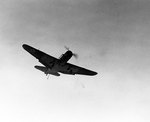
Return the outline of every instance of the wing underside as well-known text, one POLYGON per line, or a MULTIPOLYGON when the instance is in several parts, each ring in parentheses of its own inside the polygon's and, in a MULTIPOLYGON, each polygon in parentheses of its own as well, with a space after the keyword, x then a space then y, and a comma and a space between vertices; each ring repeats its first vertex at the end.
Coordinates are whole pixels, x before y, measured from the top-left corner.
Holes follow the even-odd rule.
POLYGON ((83 68, 69 63, 67 63, 62 67, 60 67, 60 71, 58 71, 65 74, 69 74, 76 75, 74 74, 87 75, 92 76, 97 74, 97 72, 94 72, 94 71, 83 68))

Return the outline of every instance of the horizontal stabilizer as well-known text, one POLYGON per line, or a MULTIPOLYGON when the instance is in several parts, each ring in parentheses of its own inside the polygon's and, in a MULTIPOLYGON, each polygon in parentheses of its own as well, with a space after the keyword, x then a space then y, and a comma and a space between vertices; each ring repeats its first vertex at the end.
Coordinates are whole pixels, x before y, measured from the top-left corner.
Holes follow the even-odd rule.
POLYGON ((35 68, 41 71, 46 72, 47 70, 47 68, 42 66, 34 66, 35 68))
POLYGON ((51 74, 56 76, 60 76, 60 74, 59 73, 48 68, 43 66, 34 66, 35 68, 45 73, 46 74, 51 74))

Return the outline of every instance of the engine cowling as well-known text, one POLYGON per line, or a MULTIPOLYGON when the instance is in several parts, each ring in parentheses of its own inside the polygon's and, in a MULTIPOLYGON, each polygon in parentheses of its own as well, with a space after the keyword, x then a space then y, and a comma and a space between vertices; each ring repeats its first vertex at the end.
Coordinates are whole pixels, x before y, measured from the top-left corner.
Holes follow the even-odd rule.
POLYGON ((67 62, 73 55, 73 54, 69 49, 67 52, 60 57, 60 62, 63 63, 67 63, 67 62))

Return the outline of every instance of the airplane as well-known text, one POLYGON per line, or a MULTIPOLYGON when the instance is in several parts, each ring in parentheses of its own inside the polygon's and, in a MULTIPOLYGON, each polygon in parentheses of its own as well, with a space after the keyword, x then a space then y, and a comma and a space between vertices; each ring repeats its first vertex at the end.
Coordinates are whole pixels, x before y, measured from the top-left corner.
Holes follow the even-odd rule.
POLYGON ((56 58, 45 53, 37 49, 26 44, 23 44, 22 47, 29 53, 37 59, 38 59, 40 63, 44 65, 45 66, 33 66, 37 69, 43 72, 47 75, 50 74, 56 76, 60 76, 60 73, 65 74, 72 75, 76 75, 76 74, 80 75, 84 75, 93 76, 97 74, 97 72, 80 67, 76 65, 74 65, 70 63, 68 63, 68 60, 73 56, 77 57, 77 54, 75 54, 66 47, 67 49, 67 50, 64 55, 63 53, 60 58, 56 58))

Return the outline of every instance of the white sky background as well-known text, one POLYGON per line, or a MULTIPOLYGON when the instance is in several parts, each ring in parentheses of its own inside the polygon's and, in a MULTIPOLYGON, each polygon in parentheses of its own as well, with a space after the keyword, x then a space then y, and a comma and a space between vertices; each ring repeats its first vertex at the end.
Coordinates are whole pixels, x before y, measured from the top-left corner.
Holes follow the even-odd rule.
POLYGON ((41 122, 45 121, 62 122, 137 122, 149 122, 150 104, 150 19, 150 0, 4 0, 0 0, 0 58, 1 56, 0 65, 0 121, 5 122, 41 122), (94 77, 80 76, 71 76, 61 75, 60 77, 50 76, 48 81, 43 73, 35 69, 34 70, 34 65, 39 65, 38 61, 23 49, 21 45, 25 43, 40 49, 53 56, 58 57, 65 52, 64 45, 69 46, 71 50, 79 54, 79 60, 71 59, 70 62, 96 71, 100 74, 94 77))

